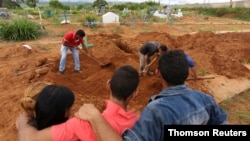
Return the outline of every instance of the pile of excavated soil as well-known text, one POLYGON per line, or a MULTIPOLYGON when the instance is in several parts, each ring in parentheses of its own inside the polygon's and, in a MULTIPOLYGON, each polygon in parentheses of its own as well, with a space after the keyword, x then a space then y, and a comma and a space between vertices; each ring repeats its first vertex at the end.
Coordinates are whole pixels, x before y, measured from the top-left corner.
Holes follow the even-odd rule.
MULTIPOLYGON (((215 34, 212 32, 202 32, 197 29, 200 25, 177 25, 155 24, 141 24, 130 26, 123 26, 100 28, 93 32, 93 30, 79 25, 71 24, 56 26, 45 25, 48 35, 34 41, 28 41, 24 43, 32 46, 32 51, 22 47, 24 42, 10 42, 2 41, 0 47, 0 84, 0 102, 0 129, 0 140, 16 140, 16 136, 15 122, 16 118, 22 111, 19 101, 22 96, 25 89, 31 84, 38 81, 47 81, 66 86, 73 90, 76 98, 73 108, 73 112, 77 110, 83 103, 94 103, 101 111, 104 107, 104 99, 109 99, 109 92, 106 88, 106 82, 111 76, 115 69, 123 65, 129 64, 138 69, 138 50, 142 43, 153 40, 167 45, 170 50, 175 49, 182 49, 191 56, 196 63, 196 68, 200 77, 213 76, 212 79, 189 80, 185 83, 192 88, 200 90, 214 96, 217 101, 219 102, 234 95, 239 93, 245 89, 250 88, 249 77, 250 79, 250 69, 244 65, 250 62, 250 33, 231 33, 215 34), (94 56, 101 62, 111 62, 110 66, 100 67, 98 63, 89 58, 80 51, 80 57, 82 73, 74 73, 74 63, 70 51, 67 57, 66 68, 65 72, 62 76, 57 74, 60 55, 60 44, 62 33, 71 30, 75 30, 82 28, 86 31, 89 43, 93 43, 94 47, 90 48, 94 56), (40 66, 51 63, 51 64, 44 67, 40 66), (187 34, 192 32, 197 32, 193 34, 187 34), (113 34, 118 32, 120 34, 113 34)), ((161 91, 161 86, 157 77, 153 75, 151 76, 144 76, 140 78, 139 91, 139 95, 131 101, 129 108, 133 108, 140 112, 147 103, 149 98, 153 95, 161 91)), ((221 28, 220 25, 205 25, 204 23, 203 27, 212 28, 221 28)), ((152 69, 155 69, 157 64, 153 64, 152 69)), ((193 78, 190 74, 189 78, 193 78)), ((247 25, 243 26, 248 28, 247 25)))

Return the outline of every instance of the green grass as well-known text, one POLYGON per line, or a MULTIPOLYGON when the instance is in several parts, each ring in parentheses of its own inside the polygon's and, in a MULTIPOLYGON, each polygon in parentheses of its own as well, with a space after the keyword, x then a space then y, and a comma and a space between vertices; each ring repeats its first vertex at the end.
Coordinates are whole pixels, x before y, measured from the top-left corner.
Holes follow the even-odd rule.
POLYGON ((228 118, 230 123, 233 124, 250 124, 250 89, 247 90, 229 99, 222 101, 220 104, 221 107, 228 112, 228 118))
POLYGON ((250 62, 250 60, 246 59, 244 60, 243 60, 242 64, 249 64, 250 62))
POLYGON ((209 74, 209 72, 205 70, 200 70, 198 73, 199 76, 205 76, 209 74))

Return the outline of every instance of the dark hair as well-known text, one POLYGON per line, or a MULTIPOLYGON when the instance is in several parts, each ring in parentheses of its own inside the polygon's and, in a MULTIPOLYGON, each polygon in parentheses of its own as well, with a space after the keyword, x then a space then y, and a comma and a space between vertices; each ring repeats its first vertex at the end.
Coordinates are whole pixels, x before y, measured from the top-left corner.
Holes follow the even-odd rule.
POLYGON ((166 45, 160 45, 159 49, 164 52, 166 52, 168 49, 166 45))
POLYGON ((76 35, 80 35, 78 36, 83 37, 85 36, 85 32, 83 30, 79 29, 78 31, 77 29, 76 35))
POLYGON ((36 119, 36 123, 38 131, 39 130, 43 129, 52 125, 58 124, 64 122, 69 118, 64 116, 66 116, 66 112, 69 112, 70 108, 73 104, 75 98, 73 92, 68 88, 63 86, 49 85, 48 85, 41 91, 37 99, 37 101, 35 105, 36 119))
POLYGON ((164 52, 161 56, 158 63, 158 69, 160 72, 163 78, 168 84, 173 85, 179 85, 184 84, 184 83, 188 76, 189 72, 188 63, 186 59, 185 54, 183 51, 184 50, 172 50, 170 51, 164 52))
POLYGON ((115 71, 111 79, 110 84, 112 93, 112 97, 113 96, 121 100, 126 100, 129 96, 133 95, 132 94, 136 89, 139 83, 139 75, 136 69, 129 65, 124 65, 126 66, 122 66, 115 71))

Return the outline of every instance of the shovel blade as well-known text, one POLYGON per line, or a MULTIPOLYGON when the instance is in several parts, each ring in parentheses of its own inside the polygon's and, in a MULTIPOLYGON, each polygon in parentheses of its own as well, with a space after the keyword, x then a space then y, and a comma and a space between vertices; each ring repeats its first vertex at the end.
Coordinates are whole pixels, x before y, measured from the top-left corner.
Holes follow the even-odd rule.
POLYGON ((107 62, 109 63, 103 63, 99 65, 102 67, 106 67, 111 65, 111 62, 107 62))

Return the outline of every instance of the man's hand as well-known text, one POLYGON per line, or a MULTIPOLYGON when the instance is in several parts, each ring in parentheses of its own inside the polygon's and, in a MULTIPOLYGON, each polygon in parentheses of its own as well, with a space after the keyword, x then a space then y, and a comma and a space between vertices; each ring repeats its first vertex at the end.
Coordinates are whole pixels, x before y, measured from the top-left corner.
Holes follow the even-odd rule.
POLYGON ((90 121, 94 119, 96 117, 102 116, 101 115, 101 114, 97 108, 92 104, 83 104, 80 108, 75 114, 75 116, 81 119, 90 121))
POLYGON ((102 116, 98 109, 92 104, 83 104, 80 108, 75 114, 75 116, 81 119, 87 120, 91 123, 92 129, 96 132, 94 133, 98 136, 98 140, 103 141, 109 140, 110 141, 122 141, 122 140, 121 136, 117 134, 117 132, 112 129, 112 128, 102 116))
POLYGON ((82 46, 80 45, 78 45, 76 49, 82 49, 82 46))

